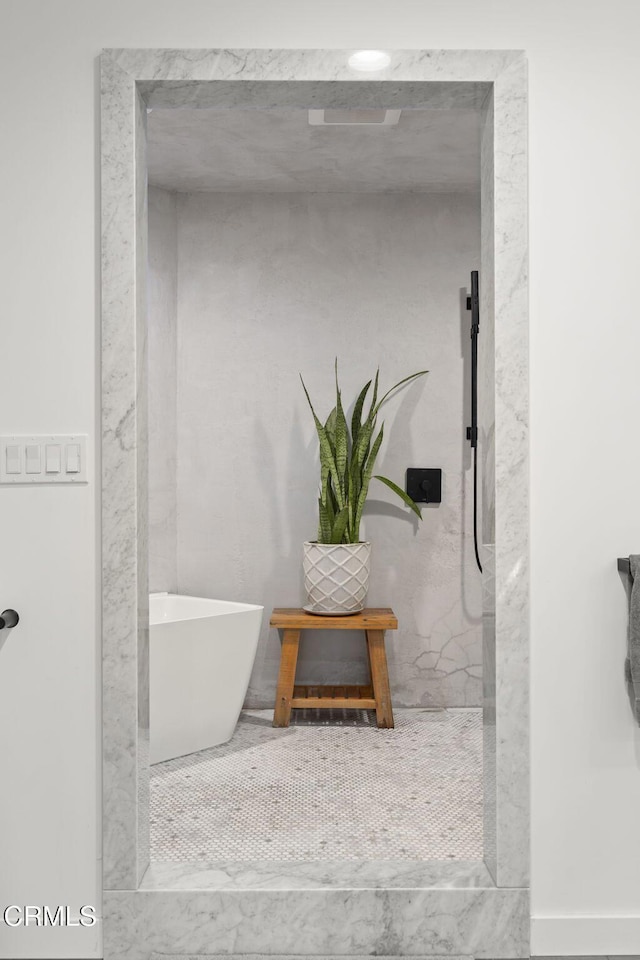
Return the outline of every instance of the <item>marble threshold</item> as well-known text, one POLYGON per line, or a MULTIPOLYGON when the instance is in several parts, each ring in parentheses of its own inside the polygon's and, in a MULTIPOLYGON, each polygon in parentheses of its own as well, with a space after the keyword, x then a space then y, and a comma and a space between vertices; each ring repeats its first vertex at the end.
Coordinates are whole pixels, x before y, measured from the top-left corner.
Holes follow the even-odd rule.
POLYGON ((348 861, 318 862, 262 861, 247 862, 215 861, 169 862, 152 862, 143 876, 139 889, 144 891, 261 890, 391 890, 414 889, 495 889, 495 884, 483 861, 428 861, 418 862, 396 861, 348 861))

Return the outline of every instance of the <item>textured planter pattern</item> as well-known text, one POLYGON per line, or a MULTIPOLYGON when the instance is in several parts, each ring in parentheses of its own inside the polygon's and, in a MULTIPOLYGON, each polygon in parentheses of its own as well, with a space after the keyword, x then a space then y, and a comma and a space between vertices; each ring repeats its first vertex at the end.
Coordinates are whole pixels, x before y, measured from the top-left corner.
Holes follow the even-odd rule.
POLYGON ((370 568, 371 542, 365 542, 350 544, 325 544, 314 542, 305 542, 303 559, 304 583, 307 596, 306 609, 314 613, 332 615, 356 613, 363 610, 368 588, 370 568))

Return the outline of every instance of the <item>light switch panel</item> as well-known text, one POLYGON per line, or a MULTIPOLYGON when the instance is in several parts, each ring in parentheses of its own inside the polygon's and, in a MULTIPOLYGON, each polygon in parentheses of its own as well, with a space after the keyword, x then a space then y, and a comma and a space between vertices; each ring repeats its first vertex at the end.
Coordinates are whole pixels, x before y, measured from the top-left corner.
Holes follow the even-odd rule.
POLYGON ((41 472, 41 448, 39 444, 29 443, 31 444, 26 444, 25 452, 26 474, 37 474, 41 472))
POLYGON ((7 444, 5 451, 5 466, 7 474, 20 474, 22 471, 22 449, 20 445, 16 444, 7 444))
POLYGON ((60 444, 46 444, 45 468, 47 473, 59 473, 61 468, 60 444))
POLYGON ((66 444, 66 472, 70 474, 73 473, 79 473, 81 469, 81 462, 80 445, 76 443, 66 444))
POLYGON ((0 437, 0 484, 69 483, 82 484, 87 482, 87 435, 74 434, 72 435, 44 435, 22 436, 15 435, 0 437))

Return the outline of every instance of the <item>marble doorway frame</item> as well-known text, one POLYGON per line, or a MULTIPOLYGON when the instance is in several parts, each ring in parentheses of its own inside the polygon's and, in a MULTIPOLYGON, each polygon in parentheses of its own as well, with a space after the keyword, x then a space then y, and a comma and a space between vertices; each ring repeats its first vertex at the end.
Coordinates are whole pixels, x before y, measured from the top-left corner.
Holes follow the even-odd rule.
POLYGON ((493 958, 529 956, 528 553, 528 403, 527 70, 523 51, 393 51, 391 65, 375 75, 355 74, 347 65, 348 50, 137 50, 106 50, 101 57, 102 201, 102 431, 103 857, 105 959, 148 960, 152 952, 191 954, 466 954, 493 958), (146 311, 146 110, 154 106, 351 106, 453 108, 457 105, 476 106, 482 114, 482 284, 481 452, 484 504, 483 518, 484 598, 485 864, 391 870, 317 876, 304 869, 268 878, 192 863, 180 871, 149 869, 146 311))

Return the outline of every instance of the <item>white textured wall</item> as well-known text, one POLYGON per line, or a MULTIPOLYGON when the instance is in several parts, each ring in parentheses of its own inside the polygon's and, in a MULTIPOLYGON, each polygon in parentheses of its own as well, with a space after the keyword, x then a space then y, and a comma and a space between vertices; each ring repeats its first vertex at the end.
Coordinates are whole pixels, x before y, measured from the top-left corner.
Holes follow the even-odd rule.
MULTIPOLYGON (((303 540, 316 538, 319 471, 316 434, 298 376, 302 373, 322 421, 334 405, 333 364, 337 354, 345 406, 381 365, 382 391, 417 369, 429 368, 428 376, 384 405, 385 439, 375 469, 403 486, 406 466, 430 466, 443 468, 443 504, 425 509, 422 525, 380 482, 372 481, 362 534, 373 542, 373 574, 368 603, 394 606, 401 629, 387 636, 392 689, 396 705, 473 705, 481 702, 481 585, 473 557, 471 515, 471 472, 463 419, 468 406, 469 314, 461 306, 461 291, 479 258, 479 198, 474 196, 283 194, 226 195, 217 193, 178 196, 178 584, 181 592, 265 604, 265 618, 247 703, 273 706, 280 649, 277 631, 268 629, 271 607, 302 604, 301 563, 303 540)), ((311 681, 356 682, 365 675, 362 635, 324 634, 303 639, 298 678, 311 681)))
MULTIPOLYGON (((180 0, 57 0, 4 0, 0 8, 0 78, 4 89, 3 130, 11 148, 0 151, 0 263, 3 297, 0 427, 4 431, 86 430, 96 435, 98 403, 98 152, 96 59, 102 47, 254 47, 517 48, 526 50, 530 64, 531 406, 533 879, 534 951, 550 953, 638 953, 640 917, 640 734, 630 715, 622 674, 627 610, 614 558, 639 549, 637 409, 640 329, 630 297, 637 273, 637 226, 640 216, 637 168, 640 8, 635 0, 464 0, 395 0, 329 0, 301 5, 297 0, 180 0)), ((0 793, 3 897, 60 903, 98 900, 97 861, 100 831, 97 808, 99 519, 97 471, 86 490, 2 490, 1 595, 22 608, 21 633, 0 650, 0 759, 4 788, 0 793), (65 610, 64 629, 52 631, 52 612, 65 610)), ((99 944, 83 945, 81 929, 36 929, 37 948, 24 931, 23 957, 98 957, 99 944)), ((19 952, 0 943, 0 956, 16 958, 19 952)))
POLYGON ((177 413, 177 206, 175 194, 156 188, 149 189, 148 301, 149 427, 149 587, 151 592, 160 591, 176 592, 177 587, 177 497, 176 474, 177 413))

